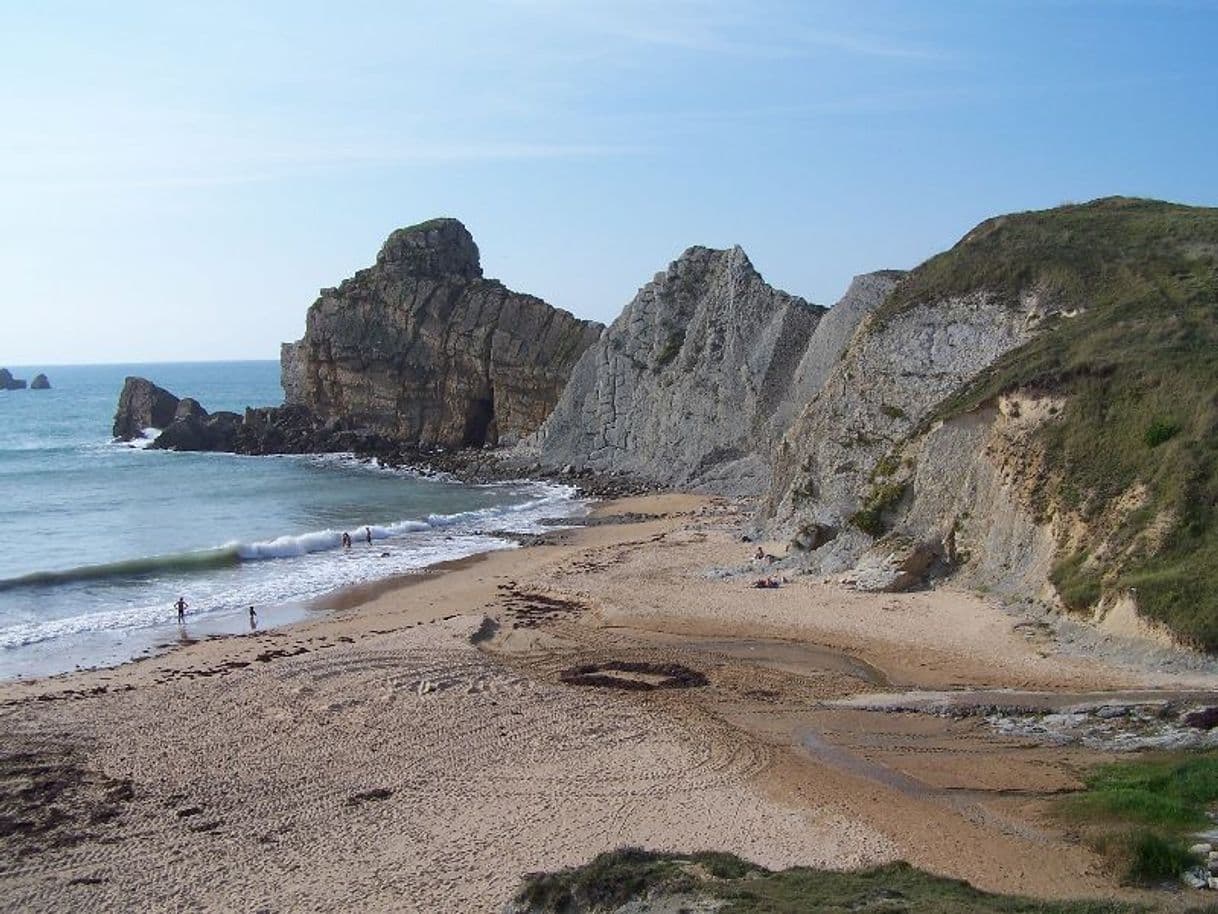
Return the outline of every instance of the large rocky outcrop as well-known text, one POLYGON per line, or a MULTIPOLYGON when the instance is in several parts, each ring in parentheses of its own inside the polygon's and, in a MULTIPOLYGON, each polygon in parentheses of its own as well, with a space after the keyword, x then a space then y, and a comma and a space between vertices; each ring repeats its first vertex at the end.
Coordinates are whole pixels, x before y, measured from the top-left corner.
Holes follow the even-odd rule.
POLYGON ((145 428, 164 429, 173 422, 180 401, 175 395, 142 377, 128 376, 121 391, 112 431, 114 437, 123 440, 130 440, 144 437, 145 428))
POLYGON ((30 383, 30 390, 45 390, 52 389, 47 375, 45 373, 39 373, 34 377, 30 383))
POLYGON ((477 246, 463 224, 453 219, 439 219, 393 232, 383 246, 374 265, 322 294, 309 310, 304 338, 282 348, 282 376, 287 404, 306 407, 322 421, 338 420, 408 445, 476 446, 510 442, 534 431, 552 410, 575 363, 604 328, 482 277, 477 246))
POLYGON ((795 391, 797 371, 825 310, 767 285, 739 246, 726 251, 694 246, 645 286, 577 365, 556 409, 528 446, 547 465, 624 472, 666 484, 702 486, 739 492, 760 490, 768 477, 766 461, 769 445, 795 391))

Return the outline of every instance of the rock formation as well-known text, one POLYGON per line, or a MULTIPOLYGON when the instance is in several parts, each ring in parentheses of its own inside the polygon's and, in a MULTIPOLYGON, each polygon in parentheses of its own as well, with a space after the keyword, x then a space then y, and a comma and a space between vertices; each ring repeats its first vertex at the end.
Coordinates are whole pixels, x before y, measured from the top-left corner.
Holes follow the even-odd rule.
POLYGON ((624 472, 667 484, 703 486, 740 492, 761 490, 768 476, 765 457, 795 389, 798 368, 825 310, 769 286, 753 267, 742 249, 716 250, 693 246, 647 285, 580 360, 554 412, 528 445, 546 465, 624 472))
POLYGON ((168 391, 141 377, 128 376, 121 391, 112 431, 114 437, 123 440, 130 440, 144 437, 144 431, 149 428, 164 429, 173 422, 180 400, 168 391))
POLYGON ((30 384, 30 390, 46 390, 51 388, 49 380, 45 373, 38 373, 32 380, 30 384))
POLYGON ((228 452, 255 455, 357 451, 364 453, 392 453, 398 444, 364 428, 356 428, 344 420, 321 420, 304 407, 294 406, 248 408, 242 413, 219 411, 210 413, 192 398, 180 398, 144 378, 128 377, 124 386, 114 424, 115 437, 125 440, 141 437, 147 428, 160 429, 149 447, 161 450, 228 452))
POLYGON ((305 338, 282 348, 284 407, 215 414, 129 378, 114 434, 134 436, 147 426, 166 427, 156 447, 272 452, 504 444, 526 435, 502 466, 622 473, 643 481, 739 494, 763 492, 755 531, 790 538, 795 564, 878 592, 922 586, 938 576, 1096 614, 1154 620, 1192 643, 1218 650, 1218 373, 1213 356, 1218 340, 1218 210, 1114 198, 986 220, 949 250, 906 273, 887 271, 857 277, 841 301, 827 311, 767 285, 741 250, 690 249, 645 286, 607 331, 482 277, 474 240, 455 220, 438 220, 391 234, 373 266, 323 294, 309 311, 305 338))
POLYGON ((552 410, 576 361, 596 340, 603 328, 483 277, 477 247, 464 225, 453 219, 438 219, 391 233, 373 265, 332 289, 325 289, 309 310, 304 338, 282 348, 282 373, 287 405, 306 407, 322 421, 340 421, 408 445, 479 446, 511 442, 534 431, 552 410))
POLYGON ((16 379, 6 367, 0 370, 0 390, 18 390, 26 388, 26 381, 21 379, 16 379))

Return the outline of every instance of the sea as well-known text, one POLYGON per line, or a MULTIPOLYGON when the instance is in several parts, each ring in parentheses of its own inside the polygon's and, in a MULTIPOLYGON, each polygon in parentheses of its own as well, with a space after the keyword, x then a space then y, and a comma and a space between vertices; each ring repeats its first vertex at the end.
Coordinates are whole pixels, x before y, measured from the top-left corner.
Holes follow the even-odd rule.
POLYGON ((125 376, 141 375, 181 396, 193 396, 211 411, 282 403, 278 361, 246 362, 79 366, 8 366, 18 378, 46 372, 51 390, 0 391, 0 678, 31 677, 114 664, 156 652, 181 640, 251 631, 248 607, 255 607, 258 630, 306 619, 348 587, 424 571, 437 563, 516 546, 499 532, 539 532, 542 520, 584 513, 573 488, 527 480, 476 486, 389 468, 345 454, 263 457, 158 451, 111 439, 113 416, 125 376), (174 604, 181 597, 189 604, 184 624, 179 624, 174 604), (344 531, 352 537, 350 549, 341 545, 344 531))

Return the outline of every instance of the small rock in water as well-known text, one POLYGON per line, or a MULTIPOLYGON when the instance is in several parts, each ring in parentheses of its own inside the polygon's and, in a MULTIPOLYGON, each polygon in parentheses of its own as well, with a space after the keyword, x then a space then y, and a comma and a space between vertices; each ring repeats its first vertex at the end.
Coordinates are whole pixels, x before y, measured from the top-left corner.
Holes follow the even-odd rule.
POLYGON ((1202 843, 1197 843, 1189 847, 1189 853, 1196 855, 1209 855, 1213 850, 1211 843, 1202 843))

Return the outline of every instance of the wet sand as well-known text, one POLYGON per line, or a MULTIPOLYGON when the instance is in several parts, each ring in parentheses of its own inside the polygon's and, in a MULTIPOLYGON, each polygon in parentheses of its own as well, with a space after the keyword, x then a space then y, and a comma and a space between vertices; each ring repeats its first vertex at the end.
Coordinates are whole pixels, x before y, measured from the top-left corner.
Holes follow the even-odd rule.
POLYGON ((286 628, 201 641, 123 667, 0 686, 0 907, 6 910, 300 910, 499 911, 523 872, 575 864, 617 845, 733 851, 765 865, 859 866, 901 858, 989 889, 1049 896, 1136 897, 1044 815, 1048 803, 1104 752, 1001 735, 980 718, 885 709, 884 696, 892 692, 1012 689, 1087 697, 1106 690, 1214 689, 1213 676, 1116 667, 1100 659, 1064 655, 1024 636, 1015 619, 981 597, 949 591, 867 596, 802 577, 777 590, 754 590, 745 576, 723 579, 706 570, 743 564, 754 546, 738 542, 742 516, 733 505, 673 494, 601 505, 600 514, 653 513, 658 520, 587 527, 557 535, 552 544, 488 555, 334 600, 331 612, 286 628))

